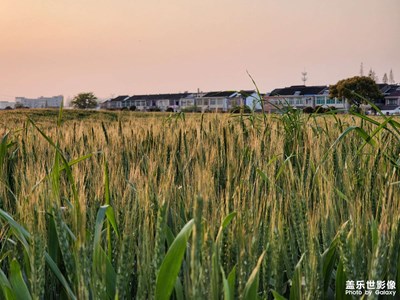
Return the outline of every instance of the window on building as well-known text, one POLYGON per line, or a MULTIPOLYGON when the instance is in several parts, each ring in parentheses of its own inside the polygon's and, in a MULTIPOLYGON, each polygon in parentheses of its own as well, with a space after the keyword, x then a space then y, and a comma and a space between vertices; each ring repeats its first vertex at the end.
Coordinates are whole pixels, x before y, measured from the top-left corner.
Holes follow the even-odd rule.
POLYGON ((335 104, 335 99, 329 99, 329 97, 326 101, 326 104, 330 105, 331 104, 335 104))
POLYGON ((277 105, 281 105, 283 101, 281 99, 277 98, 275 99, 274 99, 272 103, 277 105))
POLYGON ((387 105, 397 105, 397 99, 387 99, 387 105))
POLYGON ((325 97, 317 97, 316 100, 316 105, 325 105, 325 97))

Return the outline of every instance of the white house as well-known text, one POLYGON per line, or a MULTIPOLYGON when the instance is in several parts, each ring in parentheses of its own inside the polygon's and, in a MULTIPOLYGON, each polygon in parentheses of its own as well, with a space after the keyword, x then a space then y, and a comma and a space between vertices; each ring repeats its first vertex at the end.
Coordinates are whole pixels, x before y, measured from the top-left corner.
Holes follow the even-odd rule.
POLYGON ((130 97, 128 95, 124 95, 122 96, 118 96, 104 102, 100 105, 101 108, 110 109, 122 109, 123 107, 123 101, 124 101, 130 97))
POLYGON ((381 91, 384 97, 384 106, 382 106, 382 109, 389 109, 394 108, 400 106, 400 85, 391 84, 389 85, 383 85, 382 83, 381 91))
POLYGON ((255 111, 259 111, 262 110, 262 99, 264 95, 262 94, 258 94, 258 92, 254 90, 243 90, 238 92, 232 97, 239 97, 243 98, 242 103, 250 108, 255 111))
POLYGON ((289 106, 289 105, 295 108, 302 109, 306 107, 314 107, 318 106, 327 107, 333 107, 337 109, 346 109, 346 101, 342 101, 338 99, 331 99, 329 96, 329 88, 326 86, 314 86, 296 85, 288 87, 275 89, 268 95, 264 97, 264 103, 265 111, 269 112, 277 110, 282 107, 289 106))
POLYGON ((192 95, 188 93, 177 93, 173 94, 160 94, 140 95, 136 95, 129 97, 122 101, 122 108, 129 108, 135 106, 137 110, 145 111, 146 110, 155 110, 155 109, 163 111, 169 110, 178 111, 181 105, 182 99, 187 99, 192 95))
MULTIPOLYGON (((196 93, 189 94, 185 97, 182 97, 179 101, 179 106, 178 110, 183 110, 183 111, 188 109, 193 110, 197 109, 197 106, 198 99, 199 99, 206 94, 202 92, 198 92, 196 93)), ((201 109, 202 108, 198 108, 200 111, 201 109)))
POLYGON ((235 106, 241 105, 242 98, 238 94, 236 91, 217 91, 215 92, 211 92, 207 93, 203 96, 196 99, 196 106, 200 108, 204 113, 204 111, 219 112, 227 112, 231 108, 235 106))

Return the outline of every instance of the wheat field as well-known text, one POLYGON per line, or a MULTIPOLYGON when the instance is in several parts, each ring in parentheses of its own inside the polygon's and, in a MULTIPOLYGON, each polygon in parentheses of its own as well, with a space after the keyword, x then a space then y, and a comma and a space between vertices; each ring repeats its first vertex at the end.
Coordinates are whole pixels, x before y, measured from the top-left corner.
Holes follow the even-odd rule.
MULTIPOLYGON (((349 280, 383 280, 400 284, 400 127, 398 118, 339 115, 307 115, 295 110, 281 115, 243 114, 146 114, 126 112, 34 111, 0 112, 0 299, 344 299, 354 299, 344 291, 349 280)), ((374 294, 367 299, 381 299, 385 297, 374 294)))

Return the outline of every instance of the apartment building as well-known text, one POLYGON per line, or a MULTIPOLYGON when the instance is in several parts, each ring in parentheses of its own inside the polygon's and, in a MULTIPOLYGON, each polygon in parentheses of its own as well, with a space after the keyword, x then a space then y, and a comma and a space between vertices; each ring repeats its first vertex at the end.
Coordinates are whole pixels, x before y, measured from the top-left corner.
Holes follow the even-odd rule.
POLYGON ((63 95, 58 95, 60 96, 46 97, 33 98, 17 97, 15 99, 16 105, 22 106, 28 108, 60 108, 63 102, 63 95))

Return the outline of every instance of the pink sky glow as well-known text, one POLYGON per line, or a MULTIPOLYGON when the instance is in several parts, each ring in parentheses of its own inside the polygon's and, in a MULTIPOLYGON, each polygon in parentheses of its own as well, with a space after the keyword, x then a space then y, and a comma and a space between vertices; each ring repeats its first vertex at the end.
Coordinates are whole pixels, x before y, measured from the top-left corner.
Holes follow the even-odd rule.
POLYGON ((0 100, 12 100, 17 96, 31 97, 61 95, 68 99, 81 92, 92 91, 101 99, 123 94, 164 93, 203 90, 246 89, 254 88, 246 70, 253 76, 262 92, 267 92, 274 88, 302 83, 301 72, 305 69, 308 73, 307 85, 330 84, 347 77, 358 75, 362 61, 366 75, 371 67, 380 79, 392 69, 396 82, 400 82, 400 0, 394 0, 217 0, 0 0, 0 100))

